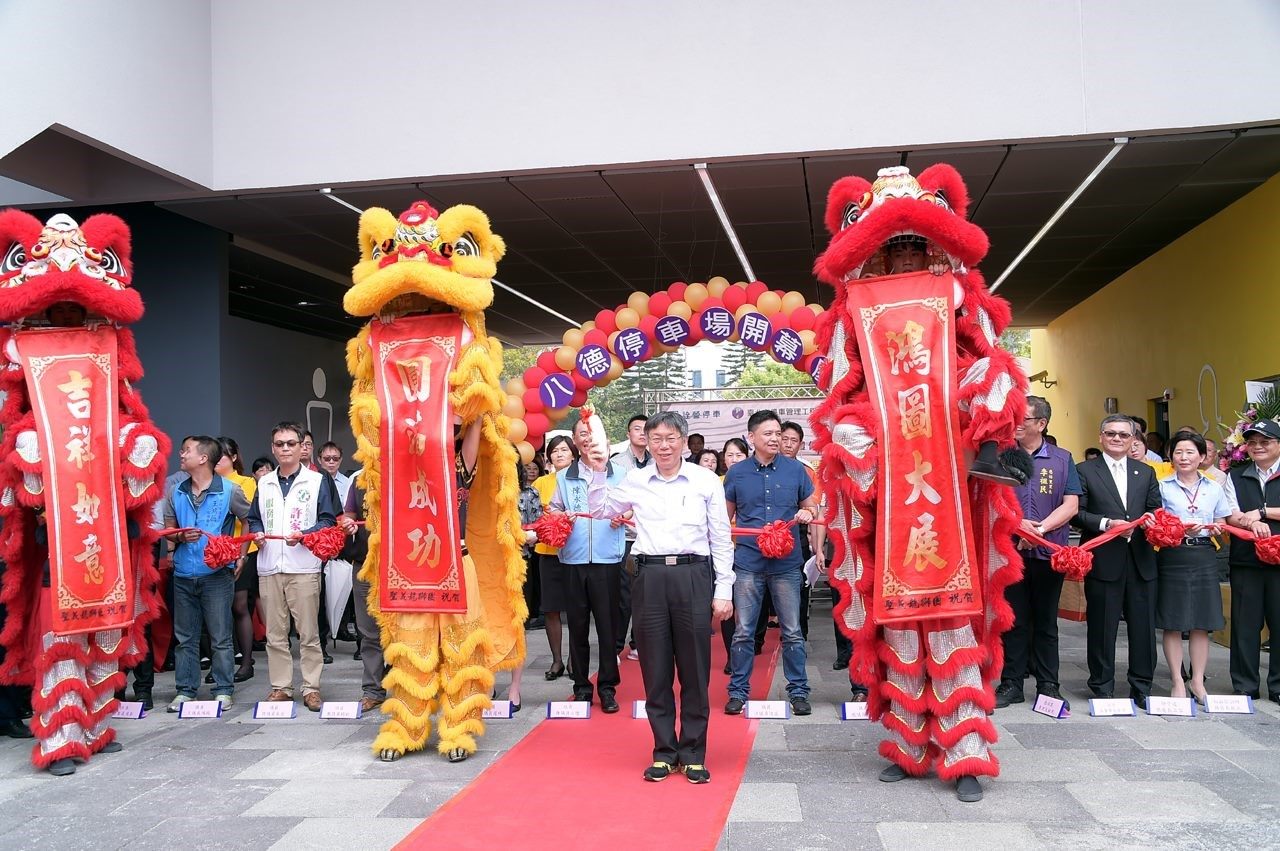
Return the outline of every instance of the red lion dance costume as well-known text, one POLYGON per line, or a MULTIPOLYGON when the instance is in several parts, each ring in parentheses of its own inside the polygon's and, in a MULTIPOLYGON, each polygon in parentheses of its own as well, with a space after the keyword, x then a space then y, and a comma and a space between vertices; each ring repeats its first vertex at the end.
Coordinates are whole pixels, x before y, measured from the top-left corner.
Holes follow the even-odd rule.
POLYGON ((0 667, 0 682, 33 685, 34 765, 60 775, 73 773, 75 761, 119 749, 110 721, 125 679, 120 667, 134 665, 147 651, 142 628, 154 615, 156 574, 150 558, 152 505, 160 497, 169 440, 156 429, 133 386, 143 375, 128 325, 142 318, 143 303, 131 284, 129 229, 118 217, 102 214, 90 216, 82 226, 60 213, 43 225, 28 213, 9 209, 0 213, 0 336, 5 356, 0 374, 2 443, 0 450, 0 557, 5 563, 0 599, 7 613, 0 639, 5 655, 0 667))
POLYGON ((948 165, 934 165, 914 179, 904 166, 882 170, 874 185, 859 177, 844 177, 830 189, 825 219, 833 239, 815 264, 816 276, 835 287, 835 298, 818 328, 818 347, 829 359, 819 378, 829 395, 813 416, 834 551, 831 579, 843 599, 833 612, 841 629, 855 641, 856 671, 869 690, 869 714, 888 730, 878 752, 893 763, 880 777, 887 782, 926 774, 932 765, 942 779, 955 780, 961 800, 978 800, 983 792, 975 777, 998 775, 998 761, 989 748, 997 734, 987 715, 995 703, 990 684, 1002 668, 1000 635, 1013 621, 1002 591, 1022 570, 1011 540, 1021 512, 1011 485, 1018 480, 1000 464, 997 449, 1013 446, 1014 428, 1024 415, 1026 381, 1011 355, 997 347, 997 337, 1011 319, 1007 303, 989 294, 975 268, 989 246, 984 232, 966 220, 967 194, 959 175, 948 165), (930 271, 886 275, 891 245, 905 241, 926 255, 930 271))

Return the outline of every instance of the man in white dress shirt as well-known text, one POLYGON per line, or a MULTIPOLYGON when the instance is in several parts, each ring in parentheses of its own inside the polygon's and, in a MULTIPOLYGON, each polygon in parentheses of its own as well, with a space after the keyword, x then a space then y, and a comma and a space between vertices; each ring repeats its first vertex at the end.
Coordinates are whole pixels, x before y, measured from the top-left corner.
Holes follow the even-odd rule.
POLYGON ((605 477, 608 447, 593 445, 586 456, 594 474, 588 489, 588 505, 594 517, 611 517, 632 510, 636 521, 636 540, 632 551, 636 568, 632 591, 634 631, 646 696, 646 710, 654 737, 653 764, 643 772, 645 781, 662 781, 679 767, 690 783, 707 783, 711 777, 705 766, 712 623, 732 616, 733 550, 723 488, 717 475, 686 460, 687 423, 681 415, 663 411, 648 419, 645 430, 654 464, 631 471, 617 487, 608 487, 605 477), (681 686, 680 731, 677 737, 673 679, 678 672, 681 686))

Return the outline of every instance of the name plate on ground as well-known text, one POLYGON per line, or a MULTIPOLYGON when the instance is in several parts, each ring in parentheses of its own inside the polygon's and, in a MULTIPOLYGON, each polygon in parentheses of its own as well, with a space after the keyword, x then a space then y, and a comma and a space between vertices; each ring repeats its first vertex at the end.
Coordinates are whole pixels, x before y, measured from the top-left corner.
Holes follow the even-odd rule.
POLYGON ((146 716, 142 701, 127 702, 121 701, 118 706, 112 717, 116 719, 140 719, 146 716))
POLYGON ((749 719, 789 719, 791 715, 790 705, 785 701, 762 701, 748 700, 745 705, 745 717, 749 719))
POLYGON ((509 719, 513 717, 512 704, 510 700, 493 700, 491 707, 482 711, 482 718, 489 719, 509 719))
POLYGON ((180 719, 203 718, 217 718, 221 716, 222 706, 217 700, 192 700, 181 703, 178 714, 180 719))
POLYGON ((863 701, 856 702, 850 701, 842 704, 841 720, 869 720, 868 709, 868 704, 863 701))
POLYGON ((292 719, 296 717, 296 702, 291 701, 260 701, 255 704, 253 715, 254 719, 292 719))
POLYGON ((362 717, 360 701, 324 701, 321 706, 320 719, 325 720, 358 719, 362 717))
POLYGON ((1191 698, 1182 698, 1149 696, 1147 700, 1147 711, 1149 715, 1195 717, 1195 701, 1191 698))
POLYGON ((547 706, 547 719, 572 719, 577 720, 591 718, 591 703, 584 701, 550 701, 547 706))
POLYGON ((1206 695, 1206 712, 1217 714, 1254 714, 1255 710, 1252 698, 1248 695, 1206 695))
POLYGON ((632 719, 648 719, 646 701, 642 699, 633 700, 633 706, 632 719))
POLYGON ((1128 698, 1115 698, 1099 699, 1095 698, 1089 701, 1090 709, 1090 715, 1096 717, 1136 716, 1136 708, 1133 700, 1128 698))
POLYGON ((1038 694, 1035 702, 1032 708, 1034 712, 1056 719, 1062 719, 1070 717, 1070 712, 1066 707, 1066 703, 1063 699, 1058 699, 1042 694, 1038 694))

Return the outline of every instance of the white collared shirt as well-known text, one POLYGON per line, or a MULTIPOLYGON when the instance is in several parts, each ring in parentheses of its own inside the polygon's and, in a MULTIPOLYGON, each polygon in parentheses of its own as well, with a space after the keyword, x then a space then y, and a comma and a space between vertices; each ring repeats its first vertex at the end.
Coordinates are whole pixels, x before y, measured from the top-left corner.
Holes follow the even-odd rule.
POLYGON ((733 548, 723 488, 718 476, 711 471, 684 460, 678 471, 669 479, 660 476, 655 463, 633 470, 615 487, 608 487, 604 473, 595 473, 588 485, 588 508, 593 517, 607 518, 633 510, 636 523, 636 541, 632 551, 634 555, 675 555, 682 554, 710 556, 715 570, 714 599, 732 600, 733 574, 733 548))
MULTIPOLYGON (((1274 463, 1266 471, 1254 464, 1254 468, 1258 476, 1265 495, 1265 485, 1280 469, 1280 460, 1274 463)), ((1238 500, 1233 476, 1227 475, 1224 485, 1225 492, 1233 512, 1238 510, 1238 500)))

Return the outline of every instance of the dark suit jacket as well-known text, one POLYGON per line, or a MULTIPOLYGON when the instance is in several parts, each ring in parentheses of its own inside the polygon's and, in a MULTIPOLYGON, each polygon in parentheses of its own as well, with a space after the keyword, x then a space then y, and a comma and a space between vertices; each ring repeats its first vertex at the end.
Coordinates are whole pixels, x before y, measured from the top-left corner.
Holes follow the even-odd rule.
MULTIPOLYGON (((1128 480, 1127 503, 1123 506, 1105 457, 1078 463, 1077 468, 1083 493, 1079 499, 1079 511, 1071 523, 1081 529, 1081 543, 1101 535, 1100 522, 1103 518, 1133 520, 1145 513, 1161 507, 1162 503, 1154 470, 1143 462, 1126 459, 1128 480)), ((1095 579, 1108 581, 1121 579, 1131 556, 1143 580, 1155 580, 1157 571, 1155 554, 1140 528, 1133 531, 1130 541, 1118 538, 1093 550, 1093 567, 1090 575, 1095 579)))

